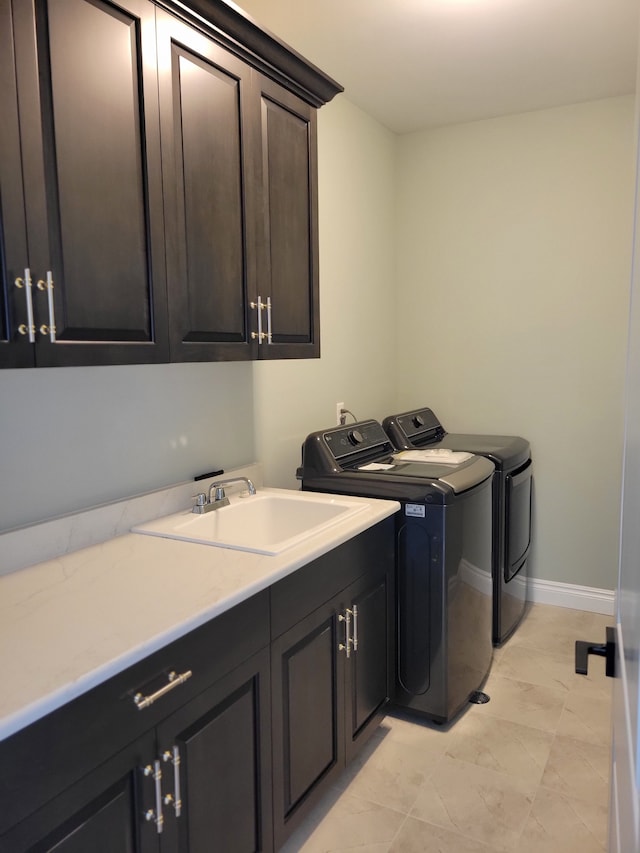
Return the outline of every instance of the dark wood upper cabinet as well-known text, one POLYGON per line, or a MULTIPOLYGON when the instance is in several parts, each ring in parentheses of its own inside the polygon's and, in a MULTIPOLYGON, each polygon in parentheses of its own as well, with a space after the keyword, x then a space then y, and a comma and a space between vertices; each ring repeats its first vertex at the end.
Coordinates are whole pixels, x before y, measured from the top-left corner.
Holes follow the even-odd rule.
POLYGON ((168 290, 172 360, 249 359, 253 352, 248 321, 247 294, 255 289, 256 219, 258 215, 254 191, 257 181, 255 147, 256 122, 251 109, 252 68, 202 33, 167 14, 158 11, 158 49, 167 246, 168 290))
POLYGON ((319 356, 315 109, 342 89, 238 9, 220 0, 196 0, 187 6, 167 0, 157 5, 145 0, 0 0, 0 296, 0 367, 136 363, 167 361, 302 357, 319 356))
POLYGON ((0 128, 0 367, 13 367, 34 366, 34 349, 29 343, 29 314, 26 304, 32 293, 24 285, 24 272, 28 265, 28 258, 20 144, 13 36, 11 0, 0 0, 0 128))
POLYGON ((262 204, 264 216, 261 226, 257 292, 266 303, 266 338, 262 338, 259 355, 268 358, 295 358, 318 357, 320 353, 319 326, 316 111, 301 99, 264 77, 260 77, 262 204))
POLYGON ((117 5, 99 0, 38 0, 14 4, 14 25, 28 242, 36 332, 36 364, 41 365, 92 364, 167 360, 166 309, 154 8, 147 0, 125 0, 117 5))
POLYGON ((316 110, 310 104, 259 72, 204 34, 166 14, 158 13, 158 47, 170 321, 172 360, 314 357, 319 356, 316 127, 316 110))

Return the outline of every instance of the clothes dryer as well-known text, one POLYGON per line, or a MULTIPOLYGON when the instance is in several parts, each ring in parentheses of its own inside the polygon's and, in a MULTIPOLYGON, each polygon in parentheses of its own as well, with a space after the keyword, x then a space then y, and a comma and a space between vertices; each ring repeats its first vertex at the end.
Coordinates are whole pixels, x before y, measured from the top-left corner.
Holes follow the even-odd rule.
POLYGON ((383 426, 396 449, 427 449, 444 454, 465 451, 491 459, 495 467, 492 489, 492 516, 493 642, 495 646, 501 645, 516 629, 524 614, 527 600, 528 568, 531 540, 532 476, 533 469, 529 441, 517 436, 458 434, 447 433, 431 409, 422 408, 390 416, 384 419, 383 426))
POLYGON ((413 462, 395 450, 379 422, 370 420, 313 433, 304 440, 299 476, 304 490, 396 499, 402 504, 395 518, 396 584, 396 686, 394 704, 438 722, 451 721, 485 680, 492 658, 491 626, 492 596, 491 573, 491 490, 494 465, 490 460, 465 452, 451 454, 449 459, 433 462, 413 462))

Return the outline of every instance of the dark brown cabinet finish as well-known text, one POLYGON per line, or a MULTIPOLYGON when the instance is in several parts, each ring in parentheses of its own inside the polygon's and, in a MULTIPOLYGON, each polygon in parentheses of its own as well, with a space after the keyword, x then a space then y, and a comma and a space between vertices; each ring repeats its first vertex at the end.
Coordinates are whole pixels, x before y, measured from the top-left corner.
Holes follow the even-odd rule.
POLYGON ((145 821, 142 814, 155 808, 154 781, 150 775, 145 777, 143 770, 148 757, 154 755, 155 739, 151 732, 120 752, 63 793, 48 803, 33 816, 19 824, 0 838, 0 853, 47 853, 51 850, 60 853, 156 853, 158 847, 157 834, 154 823, 145 821))
POLYGON ((316 110, 342 88, 253 22, 237 8, 219 0, 193 0, 192 4, 131 0, 0 0, 0 294, 0 367, 49 366, 315 357, 319 355, 316 110))
POLYGON ((28 319, 27 302, 30 292, 15 285, 15 279, 24 279, 24 271, 28 264, 19 126, 13 38, 12 10, 10 0, 0 0, 0 127, 0 367, 14 367, 33 366, 34 360, 33 348, 28 342, 28 319))
POLYGON ((158 47, 167 244, 168 287, 172 360, 248 359, 254 356, 249 327, 248 293, 255 291, 257 200, 256 121, 252 101, 252 68, 207 36, 164 12, 158 11, 158 47))
POLYGON ((12 3, 28 252, 18 266, 13 239, 4 238, 12 254, 7 276, 10 284, 26 267, 31 270, 35 344, 24 335, 20 345, 32 348, 36 366, 162 361, 168 359, 163 232, 154 9, 147 0, 124 0, 116 5, 102 0, 37 0, 12 3))
POLYGON ((386 519, 88 692, 0 742, 0 763, 7 771, 0 775, 0 853, 94 853, 210 853, 268 853, 279 848, 372 734, 383 716, 393 679, 390 665, 393 629, 393 519, 386 519))
POLYGON ((344 717, 341 706, 344 699, 344 656, 337 653, 338 639, 338 603, 332 601, 308 616, 276 641, 272 647, 273 700, 274 804, 274 830, 276 849, 281 845, 307 814, 315 799, 305 805, 320 786, 323 792, 344 769, 344 717))
POLYGON ((259 347, 259 358, 301 358, 318 357, 320 353, 319 324, 316 112, 306 103, 264 77, 259 77, 263 220, 258 269, 258 294, 267 306, 262 324, 264 336, 259 347))
POLYGON ((58 853, 177 853, 208 853, 212 848, 229 853, 272 852, 269 656, 266 648, 217 682, 106 763, 97 768, 26 821, 0 839, 0 853, 18 853, 54 850, 58 853))
POLYGON ((377 725, 380 713, 390 696, 392 667, 392 645, 391 638, 392 574, 388 572, 375 572, 362 578, 348 590, 348 607, 352 610, 351 629, 357 636, 357 647, 352 649, 349 661, 346 667, 345 708, 345 756, 347 764, 354 758, 370 731, 372 724, 377 725))
POLYGON ((392 539, 388 525, 384 522, 321 558, 305 568, 272 588, 272 631, 277 632, 298 614, 305 616, 272 641, 273 767, 274 834, 276 849, 289 837, 376 729, 389 699, 392 679, 391 659, 393 606, 392 585, 392 539), (338 586, 354 577, 358 578, 336 594, 332 594, 338 586), (313 601, 322 602, 309 613, 306 608, 313 601))
POLYGON ((219 850, 242 853, 272 850, 269 658, 269 594, 263 591, 0 743, 0 763, 12 771, 0 776, 0 853, 21 853, 59 849, 65 853, 80 851, 155 853, 209 850, 214 840, 219 850), (166 686, 168 672, 192 675, 139 711, 133 698, 138 692, 147 697, 166 686))
POLYGON ((305 357, 319 356, 319 315, 318 310, 316 112, 308 103, 265 77, 208 36, 166 14, 158 12, 158 44, 171 348, 172 360, 194 360, 305 357))
POLYGON ((214 849, 230 853, 254 853, 273 850, 271 822, 271 781, 269 655, 266 649, 162 723, 158 730, 158 753, 166 759, 163 770, 163 794, 173 797, 166 806, 161 850, 188 853, 207 853, 214 849), (177 771, 182 802, 179 817, 175 805, 177 797, 174 779, 177 771), (170 765, 175 749, 181 760, 177 768, 170 765))

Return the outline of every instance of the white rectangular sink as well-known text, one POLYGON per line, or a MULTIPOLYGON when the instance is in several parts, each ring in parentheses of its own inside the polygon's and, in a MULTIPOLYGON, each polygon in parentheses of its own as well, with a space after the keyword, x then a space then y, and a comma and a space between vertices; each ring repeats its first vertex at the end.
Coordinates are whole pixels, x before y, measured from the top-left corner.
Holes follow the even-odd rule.
POLYGON ((133 532, 271 555, 275 555, 365 510, 367 505, 328 496, 294 492, 282 494, 258 492, 254 495, 245 495, 233 499, 230 505, 201 515, 188 511, 160 518, 132 528, 133 532))

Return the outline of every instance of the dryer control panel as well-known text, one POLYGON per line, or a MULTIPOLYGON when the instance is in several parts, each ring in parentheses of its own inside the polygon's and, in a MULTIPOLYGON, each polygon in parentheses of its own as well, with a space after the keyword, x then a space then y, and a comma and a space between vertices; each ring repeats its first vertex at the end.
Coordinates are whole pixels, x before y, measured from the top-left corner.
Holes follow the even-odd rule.
POLYGON ((425 408, 385 418, 383 422, 383 427, 399 448, 414 446, 422 446, 442 440, 446 434, 446 432, 431 409, 425 408))

